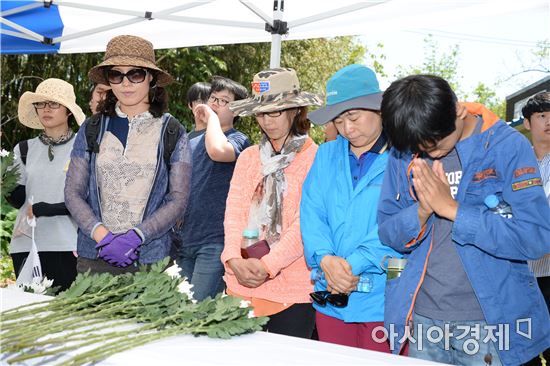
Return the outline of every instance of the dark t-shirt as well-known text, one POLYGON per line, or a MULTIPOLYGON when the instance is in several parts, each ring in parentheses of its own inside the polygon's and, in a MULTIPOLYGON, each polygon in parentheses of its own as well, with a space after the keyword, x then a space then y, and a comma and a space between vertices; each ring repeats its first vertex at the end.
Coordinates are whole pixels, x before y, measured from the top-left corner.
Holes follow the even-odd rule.
MULTIPOLYGON (((208 155, 205 144, 205 130, 195 132, 190 140, 190 145, 192 152, 193 165, 192 174, 191 191, 180 234, 183 246, 192 246, 210 243, 224 244, 224 228, 223 224, 227 197, 231 180, 236 162, 215 162, 208 155)), ((225 132, 228 141, 233 145, 236 157, 251 144, 246 136, 234 128, 225 132)))
MULTIPOLYGON (((451 237, 453 222, 437 216, 434 225, 433 247, 431 252, 425 277, 417 297, 414 310, 418 314, 432 319, 452 321, 466 321, 485 320, 480 306, 451 237)), ((462 166, 457 152, 454 148, 448 155, 441 159, 446 176, 451 188, 451 195, 455 198, 462 175, 462 166)), ((479 119, 474 133, 478 133, 482 123, 479 119)))

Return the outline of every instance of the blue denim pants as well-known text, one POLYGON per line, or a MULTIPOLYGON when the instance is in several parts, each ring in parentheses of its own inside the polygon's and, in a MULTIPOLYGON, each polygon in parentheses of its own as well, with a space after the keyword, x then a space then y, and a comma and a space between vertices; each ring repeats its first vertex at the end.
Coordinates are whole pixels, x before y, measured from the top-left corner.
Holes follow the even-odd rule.
POLYGON ((219 293, 223 291, 225 286, 223 279, 224 267, 220 259, 220 257, 224 247, 224 243, 210 243, 196 246, 184 246, 179 249, 179 258, 177 262, 182 270, 182 275, 188 278, 188 280, 193 286, 192 290, 194 293, 193 297, 199 302, 209 296, 213 298, 219 293))
POLYGON ((490 340, 503 335, 489 327, 485 321, 443 321, 427 318, 413 313, 413 334, 414 342, 409 342, 409 356, 421 359, 455 365, 483 365, 498 366, 502 365, 495 347, 495 342, 490 340))

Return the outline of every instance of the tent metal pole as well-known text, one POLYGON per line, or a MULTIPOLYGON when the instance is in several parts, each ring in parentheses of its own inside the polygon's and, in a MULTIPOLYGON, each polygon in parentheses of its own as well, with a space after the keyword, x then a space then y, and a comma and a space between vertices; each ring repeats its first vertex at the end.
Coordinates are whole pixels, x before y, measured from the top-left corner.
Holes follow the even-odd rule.
POLYGON ((257 16, 263 20, 267 23, 271 25, 273 25, 273 19, 252 3, 253 2, 243 0, 239 0, 240 3, 251 11, 257 16))
MULTIPOLYGON (((4 24, 24 34, 26 36, 21 37, 21 36, 14 34, 10 35, 15 36, 21 38, 29 39, 29 37, 34 40, 39 42, 43 42, 45 38, 41 35, 28 29, 17 24, 2 17, 0 17, 0 23, 4 24)), ((4 30, 2 30, 3 34, 4 30)))
MULTIPOLYGON (((53 39, 53 43, 58 43, 69 40, 83 37, 100 32, 118 28, 128 25, 148 20, 145 16, 145 12, 132 12, 130 13, 120 13, 126 15, 139 15, 136 17, 104 26, 91 29, 59 37, 53 39)), ((165 15, 199 6, 212 1, 213 0, 208 1, 196 2, 186 4, 156 12, 150 14, 155 18, 160 18, 165 15)), ((95 10, 109 13, 114 10, 117 12, 122 12, 122 9, 114 9, 102 7, 79 6, 80 4, 69 3, 70 5, 64 2, 57 5, 59 6, 69 6, 91 10, 95 10)))
MULTIPOLYGON (((270 59, 270 68, 276 68, 280 67, 281 48, 282 36, 281 31, 271 30, 272 36, 270 59)), ((282 22, 284 9, 284 0, 274 0, 273 17, 273 26, 282 22)))
POLYGON ((37 41, 36 38, 29 36, 23 33, 17 32, 12 31, 4 29, 0 29, 0 34, 2 34, 19 38, 33 41, 37 41))
POLYGON ((293 28, 314 22, 325 19, 331 18, 365 8, 381 4, 386 2, 389 0, 371 0, 369 1, 364 1, 344 7, 321 13, 311 16, 300 19, 295 20, 288 23, 289 28, 293 28))
POLYGON ((5 17, 23 12, 29 10, 31 10, 37 8, 41 8, 44 6, 42 2, 38 3, 34 3, 15 8, 1 12, 0 17, 5 17))

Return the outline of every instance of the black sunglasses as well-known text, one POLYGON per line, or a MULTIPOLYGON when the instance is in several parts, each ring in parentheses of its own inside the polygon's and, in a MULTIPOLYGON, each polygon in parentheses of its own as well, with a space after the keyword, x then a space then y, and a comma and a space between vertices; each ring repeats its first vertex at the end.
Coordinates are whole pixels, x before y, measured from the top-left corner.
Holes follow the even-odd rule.
POLYGON ((114 69, 107 70, 106 75, 109 83, 114 84, 121 84, 125 76, 131 83, 140 83, 144 81, 147 75, 147 69, 135 68, 137 69, 132 69, 125 73, 114 69))
POLYGON ((317 291, 309 294, 312 300, 317 304, 321 306, 326 306, 327 303, 339 308, 348 306, 348 295, 344 294, 332 294, 328 291, 317 291))

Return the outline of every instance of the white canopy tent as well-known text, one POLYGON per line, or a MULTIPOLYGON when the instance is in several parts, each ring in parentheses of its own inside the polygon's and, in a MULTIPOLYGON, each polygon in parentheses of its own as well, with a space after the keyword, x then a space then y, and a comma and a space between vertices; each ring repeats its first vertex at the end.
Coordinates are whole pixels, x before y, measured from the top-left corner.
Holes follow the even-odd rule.
POLYGON ((10 1, 2 0, 1 18, 2 54, 25 53, 79 53, 104 51, 108 40, 117 35, 130 34, 141 36, 151 41, 157 49, 196 46, 272 41, 271 67, 279 66, 281 39, 288 40, 349 35, 363 35, 396 30, 416 30, 475 18, 488 19, 511 13, 519 13, 523 10, 535 8, 547 9, 547 0, 332 0, 158 0, 154 2, 139 0, 44 0, 10 1))

